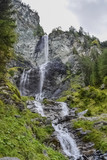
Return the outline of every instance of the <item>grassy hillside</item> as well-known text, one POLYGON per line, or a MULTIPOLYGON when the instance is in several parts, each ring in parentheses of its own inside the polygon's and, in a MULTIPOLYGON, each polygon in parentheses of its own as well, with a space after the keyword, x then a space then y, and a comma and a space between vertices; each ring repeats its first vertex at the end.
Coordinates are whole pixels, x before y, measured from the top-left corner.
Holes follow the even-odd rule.
POLYGON ((46 145, 43 145, 48 143, 50 136, 53 132, 53 128, 52 127, 50 122, 50 124, 46 124, 46 118, 43 118, 39 115, 35 113, 31 113, 26 107, 25 101, 33 98, 25 97, 21 97, 19 92, 16 87, 11 84, 11 83, 7 81, 0 83, 0 157, 10 156, 11 157, 17 157, 22 160, 50 160, 65 160, 66 158, 60 153, 59 153, 46 145))
MULTIPOLYGON (((82 88, 81 87, 78 83, 77 80, 77 76, 75 80, 75 81, 71 83, 73 85, 71 85, 72 87, 68 90, 64 92, 63 93, 62 97, 57 100, 59 101, 63 101, 67 102, 67 103, 70 108, 74 108, 78 109, 76 111, 77 117, 76 119, 71 121, 71 122, 73 125, 74 129, 81 128, 82 128, 83 131, 89 131, 89 133, 83 137, 83 141, 88 142, 94 142, 95 146, 95 148, 105 152, 107 151, 107 89, 102 90, 94 87, 89 86, 82 88), (78 113, 85 111, 86 109, 87 111, 83 116, 79 116, 78 113)), ((78 137, 79 135, 81 133, 78 133, 78 137)))

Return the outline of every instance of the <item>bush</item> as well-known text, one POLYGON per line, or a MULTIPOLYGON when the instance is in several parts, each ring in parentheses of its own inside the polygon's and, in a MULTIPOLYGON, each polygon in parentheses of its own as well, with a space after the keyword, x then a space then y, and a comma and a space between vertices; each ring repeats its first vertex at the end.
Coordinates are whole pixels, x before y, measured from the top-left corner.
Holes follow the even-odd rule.
POLYGON ((12 78, 14 75, 14 71, 12 70, 10 70, 9 73, 11 76, 12 78))
POLYGON ((39 25, 38 25, 36 29, 34 31, 34 36, 37 36, 42 37, 44 35, 44 31, 42 27, 39 25))

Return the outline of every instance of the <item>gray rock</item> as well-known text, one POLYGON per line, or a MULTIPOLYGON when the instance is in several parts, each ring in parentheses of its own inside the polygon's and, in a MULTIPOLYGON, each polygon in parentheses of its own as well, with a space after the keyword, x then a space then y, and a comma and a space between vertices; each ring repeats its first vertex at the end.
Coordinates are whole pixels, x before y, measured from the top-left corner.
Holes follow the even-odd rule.
POLYGON ((21 116, 19 115, 15 115, 16 118, 21 118, 21 116))
POLYGON ((88 109, 87 109, 83 111, 78 113, 79 118, 80 117, 83 116, 87 113, 88 109))
POLYGON ((105 90, 105 84, 102 84, 100 88, 103 90, 104 88, 105 90))
POLYGON ((15 47, 15 52, 18 54, 22 55, 25 59, 29 61, 33 64, 35 65, 36 64, 35 61, 35 48, 38 43, 38 42, 40 39, 36 36, 34 35, 38 27, 39 23, 40 22, 39 17, 37 12, 31 10, 29 6, 24 4, 19 0, 13 0, 13 4, 15 11, 16 9, 16 15, 15 13, 14 17, 16 20, 16 22, 17 26, 16 31, 18 34, 18 42, 15 44, 14 49, 15 47))

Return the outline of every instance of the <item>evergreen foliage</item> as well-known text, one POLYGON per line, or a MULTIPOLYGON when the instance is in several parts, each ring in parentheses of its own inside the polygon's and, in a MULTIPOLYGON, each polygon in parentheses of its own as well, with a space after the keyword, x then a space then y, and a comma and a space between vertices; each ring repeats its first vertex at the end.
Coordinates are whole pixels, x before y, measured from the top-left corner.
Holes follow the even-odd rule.
POLYGON ((14 34, 15 22, 13 18, 12 19, 12 15, 14 12, 12 9, 11 0, 1 0, 0 3, 0 79, 4 78, 3 77, 3 73, 5 73, 6 67, 6 63, 11 59, 13 50, 12 52, 13 45, 15 41, 15 32, 14 34))
POLYGON ((105 49, 107 48, 103 49, 103 51, 101 55, 97 54, 99 53, 94 49, 92 51, 90 57, 88 56, 83 56, 79 58, 79 59, 81 66, 81 70, 84 75, 85 79, 85 84, 88 85, 98 86, 101 85, 101 82, 102 84, 104 79, 107 75, 107 49, 105 49))
POLYGON ((81 65, 81 69, 84 75, 85 79, 85 84, 88 85, 90 84, 90 76, 92 73, 92 67, 93 63, 90 58, 89 56, 82 56, 82 58, 81 56, 79 60, 81 65))
POLYGON ((42 27, 39 25, 38 25, 34 32, 34 36, 37 36, 42 37, 44 35, 44 31, 42 27))
POLYGON ((106 47, 103 51, 102 55, 99 57, 99 73, 102 80, 103 80, 106 75, 107 77, 107 51, 106 47))

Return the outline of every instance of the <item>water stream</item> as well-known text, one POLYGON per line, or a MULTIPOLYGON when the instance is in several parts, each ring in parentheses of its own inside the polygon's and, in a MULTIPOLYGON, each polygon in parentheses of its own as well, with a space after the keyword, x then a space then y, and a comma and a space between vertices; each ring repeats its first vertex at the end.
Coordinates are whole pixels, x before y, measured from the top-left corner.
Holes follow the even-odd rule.
POLYGON ((21 94, 22 95, 26 95, 27 93, 27 91, 25 85, 28 84, 29 84, 29 75, 32 69, 27 70, 27 72, 24 68, 24 70, 21 77, 20 82, 20 86, 19 90, 21 94))
MULTIPOLYGON (((67 126, 66 128, 66 123, 60 123, 62 124, 56 123, 56 121, 55 119, 52 123, 52 125, 54 128, 57 134, 57 137, 60 143, 64 153, 70 158, 72 158, 72 160, 76 160, 81 157, 80 154, 79 150, 74 139, 73 140, 72 136, 68 131, 67 126)), ((69 115, 69 111, 66 103, 62 102, 59 102, 62 108, 61 114, 61 118, 63 118, 68 115, 69 115)))
POLYGON ((40 71, 40 84, 39 89, 40 87, 39 92, 39 94, 36 94, 35 97, 37 101, 43 100, 44 97, 43 92, 43 86, 45 78, 45 74, 46 70, 45 69, 48 63, 48 35, 44 35, 43 37, 44 41, 44 51, 45 59, 45 63, 44 63, 39 67, 40 71))
MULTIPOLYGON (((35 97, 34 106, 35 106, 34 110, 43 116, 49 117, 52 122, 52 126, 53 126, 56 132, 56 136, 60 143, 62 149, 66 156, 68 156, 70 160, 76 160, 80 158, 81 156, 78 148, 74 139, 71 134, 68 130, 66 126, 66 122, 60 123, 58 123, 58 119, 61 119, 68 115, 69 115, 69 110, 66 103, 62 102, 56 102, 56 106, 49 107, 49 108, 46 112, 46 106, 44 106, 41 102, 43 99, 44 98, 43 91, 44 80, 45 80, 46 67, 48 63, 48 37, 46 34, 44 37, 44 47, 45 63, 43 64, 39 67, 40 71, 40 79, 39 94, 36 94, 35 97)), ((22 90, 21 88, 22 94, 25 94, 26 90, 24 89, 26 82, 27 81, 28 81, 29 74, 31 70, 27 71, 24 71, 21 78, 20 87, 24 88, 22 90)))

